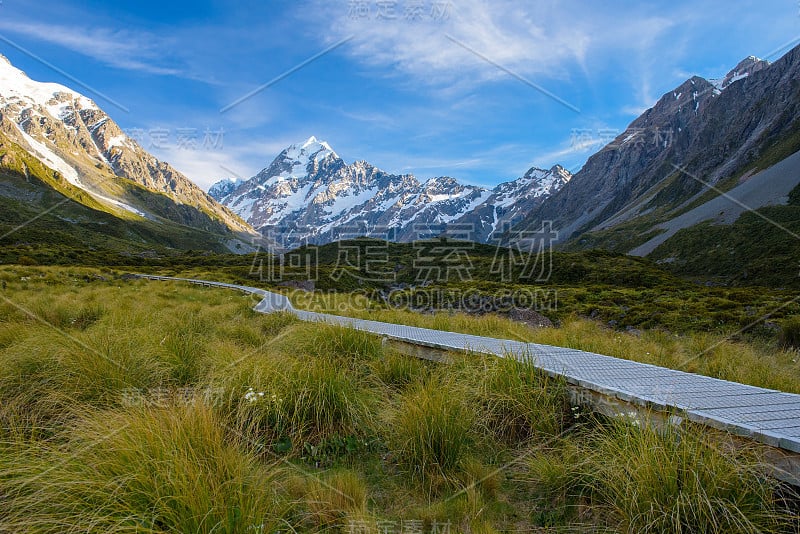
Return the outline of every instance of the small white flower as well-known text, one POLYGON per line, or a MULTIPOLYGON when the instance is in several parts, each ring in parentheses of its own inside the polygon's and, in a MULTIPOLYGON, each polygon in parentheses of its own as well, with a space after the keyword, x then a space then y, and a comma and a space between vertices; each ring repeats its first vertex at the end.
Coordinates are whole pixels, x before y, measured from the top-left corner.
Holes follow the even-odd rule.
POLYGON ((256 402, 265 396, 265 392, 256 392, 253 387, 249 387, 243 398, 249 402, 256 402))

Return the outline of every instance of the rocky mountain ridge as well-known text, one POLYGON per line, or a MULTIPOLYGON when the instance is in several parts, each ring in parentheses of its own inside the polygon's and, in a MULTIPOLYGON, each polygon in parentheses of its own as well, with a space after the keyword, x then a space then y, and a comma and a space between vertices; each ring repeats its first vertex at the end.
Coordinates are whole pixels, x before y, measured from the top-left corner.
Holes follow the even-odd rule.
POLYGON ((106 210, 124 217, 141 217, 152 221, 167 220, 209 232, 238 234, 245 240, 254 238, 255 234, 251 227, 228 209, 222 206, 186 177, 167 163, 160 161, 146 151, 134 140, 127 136, 115 122, 89 98, 60 84, 37 82, 15 67, 4 57, 0 55, 0 132, 8 140, 22 147, 72 185, 86 192, 106 210))
MULTIPOLYGON (((632 122, 626 131, 591 157, 567 185, 532 209, 518 228, 536 228, 544 221, 553 221, 563 240, 578 248, 599 247, 628 252, 651 238, 658 224, 668 221, 700 202, 731 189, 751 175, 778 146, 791 141, 800 123, 800 50, 799 46, 772 64, 751 56, 742 61, 723 78, 714 81, 694 76, 661 97, 657 103, 632 122)), ((795 151, 787 148, 786 156, 795 151)))
POLYGON ((435 177, 422 182, 410 174, 399 175, 387 173, 364 160, 346 164, 327 143, 312 136, 304 142, 292 145, 280 153, 268 166, 248 180, 224 180, 211 187, 209 193, 256 228, 266 233, 277 233, 288 247, 303 243, 324 243, 347 237, 370 236, 399 241, 409 241, 449 232, 462 238, 484 243, 492 240, 496 231, 520 220, 528 210, 559 189, 570 179, 571 175, 558 165, 548 170, 532 168, 522 177, 490 189, 462 183, 451 177, 435 177))

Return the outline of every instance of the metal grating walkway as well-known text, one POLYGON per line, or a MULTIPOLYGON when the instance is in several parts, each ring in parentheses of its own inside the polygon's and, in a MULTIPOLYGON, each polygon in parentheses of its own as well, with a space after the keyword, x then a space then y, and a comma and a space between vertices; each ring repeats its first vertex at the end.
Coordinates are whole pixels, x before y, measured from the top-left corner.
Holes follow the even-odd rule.
POLYGON ((369 332, 394 340, 415 345, 451 351, 472 351, 527 361, 549 374, 564 377, 570 384, 629 403, 658 410, 678 410, 690 420, 720 429, 795 453, 800 453, 800 395, 771 390, 573 349, 484 337, 312 312, 295 309, 287 297, 257 288, 216 282, 148 275, 137 275, 145 279, 187 282, 242 291, 263 297, 254 310, 264 313, 287 310, 305 321, 331 323, 369 332))

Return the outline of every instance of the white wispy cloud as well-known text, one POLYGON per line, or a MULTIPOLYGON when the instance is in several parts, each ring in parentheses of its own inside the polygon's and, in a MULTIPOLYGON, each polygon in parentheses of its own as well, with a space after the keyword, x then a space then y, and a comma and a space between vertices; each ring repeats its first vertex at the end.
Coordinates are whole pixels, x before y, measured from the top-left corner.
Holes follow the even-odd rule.
POLYGON ((319 1, 307 12, 331 30, 330 39, 355 36, 348 46, 350 53, 367 63, 380 66, 391 65, 398 74, 411 75, 435 84, 450 83, 469 74, 481 80, 492 79, 507 75, 469 51, 454 44, 447 36, 460 40, 500 64, 528 74, 546 72, 550 75, 565 76, 563 65, 565 61, 582 61, 589 39, 587 34, 566 26, 550 27, 546 22, 554 8, 543 3, 521 6, 518 1, 498 0, 490 3, 478 0, 465 0, 451 3, 446 13, 434 17, 427 11, 411 21, 406 15, 404 4, 400 1, 392 18, 382 17, 375 13, 366 18, 356 16, 346 5, 319 1))
POLYGON ((414 82, 429 85, 469 85, 510 76, 497 65, 522 75, 569 81, 575 74, 587 69, 590 56, 605 55, 617 51, 649 48, 666 30, 681 22, 673 17, 659 17, 640 10, 606 4, 596 6, 578 2, 520 2, 516 0, 463 0, 437 3, 450 5, 447 15, 436 17, 427 12, 417 19, 409 20, 405 8, 414 2, 392 2, 397 6, 391 16, 381 16, 376 8, 379 2, 366 2, 372 9, 367 16, 359 16, 346 4, 315 0, 312 9, 303 8, 307 17, 319 28, 326 28, 321 34, 331 41, 352 35, 352 41, 345 47, 351 55, 366 64, 390 69, 394 75, 414 77, 414 82), (455 41, 462 42, 474 51, 458 46, 455 41))
POLYGON ((234 178, 241 177, 248 178, 255 174, 253 166, 246 164, 239 151, 225 150, 187 150, 173 147, 150 151, 160 159, 168 163, 174 167, 203 189, 207 190, 212 185, 223 178, 234 178))
POLYGON ((549 168, 553 165, 560 164, 568 168, 572 167, 577 162, 583 162, 593 153, 602 147, 603 143, 599 140, 588 140, 583 142, 563 144, 559 147, 553 150, 541 151, 535 154, 535 159, 531 165, 544 168, 549 168))
POLYGON ((169 51, 175 44, 163 36, 140 31, 135 32, 131 31, 105 28, 91 28, 51 24, 33 23, 16 20, 0 19, 0 31, 21 35, 68 49, 116 68, 162 75, 181 75, 180 69, 164 65, 162 58, 169 55, 169 51))

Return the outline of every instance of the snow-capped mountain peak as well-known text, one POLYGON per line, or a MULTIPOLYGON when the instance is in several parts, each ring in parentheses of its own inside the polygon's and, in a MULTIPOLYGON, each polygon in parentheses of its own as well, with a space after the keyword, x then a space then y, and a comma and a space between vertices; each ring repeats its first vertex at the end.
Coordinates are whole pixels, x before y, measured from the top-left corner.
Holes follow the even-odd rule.
POLYGON ((181 224, 193 224, 199 228, 223 232, 225 228, 252 234, 252 229, 223 207, 218 204, 187 178, 166 163, 158 160, 125 134, 115 122, 89 98, 61 84, 33 81, 21 70, 13 66, 7 58, 0 55, 0 134, 16 144, 54 171, 71 185, 84 190, 92 201, 103 205, 114 213, 127 212, 153 220, 170 219, 181 224), (168 196, 177 205, 184 206, 176 210, 164 209, 152 202, 147 194, 129 193, 131 182, 141 189, 168 196))
POLYGON ((320 161, 331 155, 335 158, 339 157, 327 142, 318 140, 315 136, 311 136, 305 142, 292 145, 285 150, 285 158, 289 160, 293 160, 299 163, 307 163, 315 160, 320 161))
POLYGON ((461 183, 452 177, 442 176, 430 178, 422 183, 412 175, 389 174, 362 160, 347 165, 327 143, 312 136, 304 142, 291 145, 280 153, 270 165, 247 181, 223 180, 211 187, 209 194, 233 210, 252 225, 280 239, 282 231, 290 235, 294 246, 303 242, 320 243, 340 239, 358 227, 357 234, 384 237, 389 230, 398 242, 418 239, 417 230, 425 225, 446 231, 448 225, 459 224, 459 228, 474 228, 473 237, 474 241, 489 241, 500 224, 513 223, 524 215, 526 210, 559 189, 572 176, 559 165, 550 170, 532 169, 519 179, 501 184, 491 189, 461 183))
POLYGON ((88 109, 97 110, 98 108, 92 100, 62 85, 55 83, 38 82, 31 79, 21 70, 13 66, 5 56, 0 55, 0 93, 7 103, 17 103, 23 106, 30 104, 42 106, 52 115, 57 118, 61 118, 65 113, 69 113, 70 106, 76 102, 81 109, 88 109))
POLYGON ((213 184, 207 193, 213 198, 225 197, 231 193, 239 186, 247 180, 239 178, 231 179, 225 178, 213 184))

